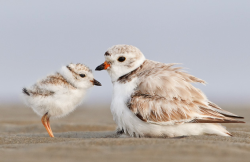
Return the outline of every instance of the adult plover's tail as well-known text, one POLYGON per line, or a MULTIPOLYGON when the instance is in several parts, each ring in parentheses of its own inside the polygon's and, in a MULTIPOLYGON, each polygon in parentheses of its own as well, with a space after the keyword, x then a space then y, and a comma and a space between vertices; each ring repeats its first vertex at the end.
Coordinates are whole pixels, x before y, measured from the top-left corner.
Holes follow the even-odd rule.
POLYGON ((22 89, 22 90, 24 94, 28 95, 29 97, 30 95, 27 89, 25 88, 22 89))

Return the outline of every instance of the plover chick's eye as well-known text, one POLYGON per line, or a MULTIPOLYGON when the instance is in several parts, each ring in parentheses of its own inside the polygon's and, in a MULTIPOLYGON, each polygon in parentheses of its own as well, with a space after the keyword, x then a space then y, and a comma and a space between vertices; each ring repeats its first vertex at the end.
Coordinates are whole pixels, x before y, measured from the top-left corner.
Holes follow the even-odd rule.
POLYGON ((119 57, 118 60, 119 62, 123 62, 127 59, 124 57, 119 57))
POLYGON ((83 78, 87 75, 84 74, 78 74, 83 78))

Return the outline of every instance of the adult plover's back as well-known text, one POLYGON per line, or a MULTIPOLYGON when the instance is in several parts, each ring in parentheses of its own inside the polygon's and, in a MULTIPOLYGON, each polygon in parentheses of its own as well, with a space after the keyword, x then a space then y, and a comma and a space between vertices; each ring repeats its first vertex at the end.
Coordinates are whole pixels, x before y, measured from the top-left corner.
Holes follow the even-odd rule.
POLYGON ((206 82, 182 71, 180 67, 172 67, 176 64, 166 64, 147 60, 138 48, 128 45, 117 45, 110 48, 105 54, 105 63, 97 67, 96 70, 101 70, 106 69, 110 76, 114 86, 113 97, 111 106, 111 110, 114 119, 118 126, 119 130, 123 131, 128 134, 135 137, 171 137, 192 135, 213 134, 224 136, 232 136, 224 127, 217 123, 245 123, 236 119, 244 117, 241 117, 222 109, 213 103, 209 101, 202 91, 194 87, 191 83, 197 82, 205 84, 206 82))
POLYGON ((54 118, 58 117, 62 117, 68 114, 74 110, 81 102, 86 92, 86 90, 94 85, 101 86, 99 82, 94 79, 92 72, 89 68, 82 64, 70 64, 67 66, 62 66, 61 71, 51 75, 49 75, 45 78, 37 82, 29 88, 23 88, 23 95, 27 105, 31 107, 39 116, 42 116, 42 122, 51 137, 54 137, 51 129, 49 121, 50 117, 54 118))

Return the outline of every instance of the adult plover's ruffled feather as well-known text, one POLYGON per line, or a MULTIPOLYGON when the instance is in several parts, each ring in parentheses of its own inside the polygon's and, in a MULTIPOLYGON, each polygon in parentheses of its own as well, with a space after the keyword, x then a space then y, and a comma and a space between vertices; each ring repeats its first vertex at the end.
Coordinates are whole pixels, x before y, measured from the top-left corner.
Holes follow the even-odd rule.
POLYGON ((166 64, 153 61, 147 60, 138 48, 130 45, 117 45, 108 49, 108 50, 104 55, 106 60, 104 64, 98 66, 96 70, 107 70, 111 78, 114 87, 112 103, 111 104, 111 111, 114 119, 118 126, 118 130, 135 137, 171 137, 192 135, 213 134, 224 136, 232 136, 224 127, 217 123, 245 123, 242 121, 237 120, 237 118, 244 118, 227 111, 226 111, 209 101, 202 91, 194 87, 191 83, 200 83, 205 84, 206 82, 183 71, 181 67, 173 67, 176 63, 170 64, 166 64))
POLYGON ((138 117, 144 121, 151 123, 166 125, 171 125, 181 123, 193 123, 191 122, 200 123, 244 123, 244 122, 235 120, 234 118, 243 118, 233 114, 225 111, 220 108, 216 105, 211 103, 201 91, 190 84, 194 82, 205 83, 205 81, 188 74, 184 72, 178 71, 182 68, 172 68, 173 64, 167 64, 159 63, 148 60, 146 60, 141 66, 134 71, 129 74, 120 78, 118 82, 124 83, 130 80, 134 77, 136 77, 140 80, 135 92, 131 95, 131 99, 128 103, 129 107, 138 117))

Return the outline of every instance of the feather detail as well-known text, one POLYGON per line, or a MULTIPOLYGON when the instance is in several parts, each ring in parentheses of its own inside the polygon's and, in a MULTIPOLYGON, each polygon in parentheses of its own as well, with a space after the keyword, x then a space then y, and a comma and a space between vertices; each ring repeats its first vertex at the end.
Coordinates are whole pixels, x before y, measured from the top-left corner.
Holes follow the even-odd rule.
POLYGON ((53 74, 55 75, 50 75, 48 76, 44 79, 39 82, 39 84, 43 85, 47 85, 49 84, 57 86, 62 86, 66 88, 75 89, 76 89, 76 87, 65 79, 61 74, 57 72, 58 73, 53 74))
POLYGON ((26 94, 27 96, 31 96, 30 95, 27 89, 25 88, 22 89, 22 90, 24 94, 26 94))
POLYGON ((196 103, 188 103, 183 100, 176 100, 178 99, 168 100, 163 97, 155 95, 153 96, 146 94, 142 94, 139 90, 131 96, 131 100, 127 104, 129 109, 140 119, 143 121, 157 124, 170 125, 184 123, 244 123, 243 121, 239 121, 234 119, 234 118, 219 112, 215 110, 210 107, 204 107, 196 103))
POLYGON ((38 87, 40 86, 34 85, 30 91, 29 89, 29 93, 30 93, 32 97, 40 96, 41 97, 47 97, 53 95, 54 93, 55 92, 51 91, 38 87))
POLYGON ((235 120, 234 118, 243 118, 222 109, 208 100, 201 90, 194 87, 191 83, 197 82, 203 84, 207 83, 203 80, 181 71, 182 67, 173 67, 177 63, 165 64, 152 61, 146 60, 141 66, 128 74, 121 77, 117 82, 124 83, 138 76, 139 81, 135 92, 132 94, 128 104, 129 109, 140 119, 147 122, 159 124, 174 124, 195 122, 206 123, 242 123, 242 121, 235 120))

